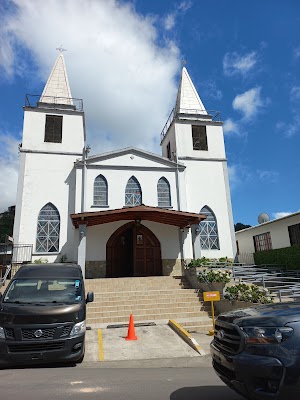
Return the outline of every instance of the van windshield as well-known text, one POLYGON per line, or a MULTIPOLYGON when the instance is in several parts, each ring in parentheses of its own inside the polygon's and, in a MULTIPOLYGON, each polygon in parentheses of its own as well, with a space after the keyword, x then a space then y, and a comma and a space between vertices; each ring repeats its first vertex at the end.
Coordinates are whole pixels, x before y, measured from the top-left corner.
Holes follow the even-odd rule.
POLYGON ((83 294, 82 281, 79 279, 63 279, 59 280, 45 279, 17 279, 12 281, 3 300, 4 303, 77 303, 83 299, 83 294))

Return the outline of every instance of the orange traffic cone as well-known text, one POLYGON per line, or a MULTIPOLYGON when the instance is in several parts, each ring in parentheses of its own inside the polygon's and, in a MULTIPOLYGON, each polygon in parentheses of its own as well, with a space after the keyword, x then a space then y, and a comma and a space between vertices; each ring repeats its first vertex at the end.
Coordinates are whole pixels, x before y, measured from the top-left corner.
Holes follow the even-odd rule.
POLYGON ((128 329, 128 334, 125 340, 138 340, 138 339, 135 333, 134 323, 133 316, 134 315, 130 314, 130 317, 128 329))

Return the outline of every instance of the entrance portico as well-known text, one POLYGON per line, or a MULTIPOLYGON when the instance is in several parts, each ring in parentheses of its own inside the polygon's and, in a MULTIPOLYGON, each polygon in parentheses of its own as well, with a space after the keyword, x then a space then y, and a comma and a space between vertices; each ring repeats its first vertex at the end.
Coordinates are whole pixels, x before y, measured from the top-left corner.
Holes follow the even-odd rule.
MULTIPOLYGON (((165 247, 169 246, 175 255, 171 258, 177 260, 190 259, 194 257, 200 257, 199 246, 195 245, 195 237, 197 233, 197 228, 200 222, 205 219, 204 215, 141 205, 114 210, 80 213, 71 215, 73 226, 79 230, 78 255, 78 262, 81 266, 84 274, 86 265, 87 256, 86 252, 89 243, 86 237, 90 228, 105 224, 101 229, 108 232, 115 223, 124 221, 124 224, 113 230, 106 240, 105 269, 105 277, 134 276, 146 276, 168 274, 172 273, 164 271, 162 253, 166 251, 165 247), (173 232, 173 239, 167 239, 162 243, 162 235, 167 231, 173 232), (147 221, 152 223, 156 228, 155 232, 145 225, 147 221), (175 230, 176 226, 178 234, 174 236, 175 230)), ((163 256, 165 260, 171 256, 163 256)))

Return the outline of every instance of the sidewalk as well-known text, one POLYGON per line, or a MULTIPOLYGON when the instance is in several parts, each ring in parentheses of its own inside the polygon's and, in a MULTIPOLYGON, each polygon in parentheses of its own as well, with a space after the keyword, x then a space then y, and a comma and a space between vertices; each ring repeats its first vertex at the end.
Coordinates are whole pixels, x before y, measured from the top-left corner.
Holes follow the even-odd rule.
POLYGON ((185 360, 184 364, 199 364, 199 361, 193 361, 201 359, 207 364, 210 362, 209 347, 212 337, 202 333, 191 334, 205 352, 205 356, 202 356, 192 348, 181 338, 166 324, 158 324, 160 325, 150 326, 135 327, 135 332, 138 340, 126 341, 128 327, 105 329, 94 326, 86 332, 86 351, 84 364, 92 362, 99 362, 102 364, 109 364, 112 368, 115 362, 119 366, 125 362, 134 363, 138 361, 147 364, 162 364, 162 360, 172 360, 164 363, 171 366, 175 363, 183 364, 180 360, 185 360))

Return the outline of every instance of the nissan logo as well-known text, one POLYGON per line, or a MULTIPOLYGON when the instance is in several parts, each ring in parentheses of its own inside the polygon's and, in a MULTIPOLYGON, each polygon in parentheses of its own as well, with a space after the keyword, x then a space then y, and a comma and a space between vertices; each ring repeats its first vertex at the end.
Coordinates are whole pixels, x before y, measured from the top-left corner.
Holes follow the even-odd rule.
POLYGON ((218 339, 222 340, 223 338, 224 340, 225 334, 224 329, 223 331, 222 329, 218 331, 217 334, 218 339))
POLYGON ((34 336, 37 338, 40 338, 41 337, 43 333, 41 329, 39 329, 34 332, 34 336))

